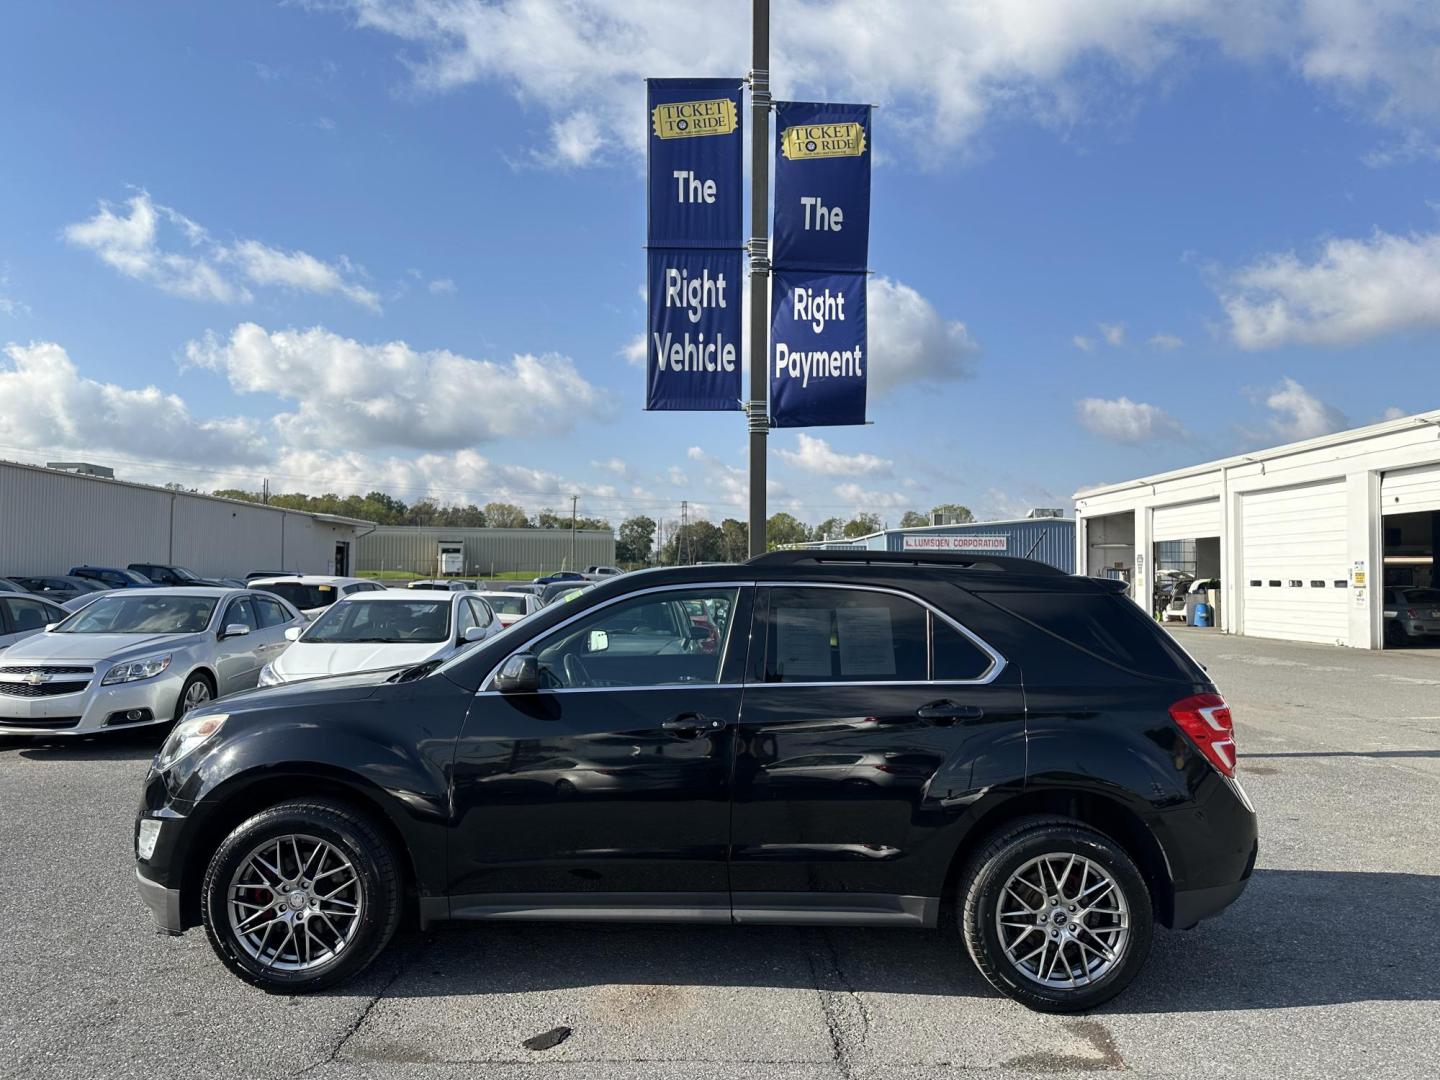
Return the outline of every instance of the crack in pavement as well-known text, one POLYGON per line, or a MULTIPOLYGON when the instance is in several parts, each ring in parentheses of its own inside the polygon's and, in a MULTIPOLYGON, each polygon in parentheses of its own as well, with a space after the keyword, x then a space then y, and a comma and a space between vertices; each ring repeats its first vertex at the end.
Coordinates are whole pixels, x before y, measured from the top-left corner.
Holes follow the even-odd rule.
POLYGON ((872 1019, 868 1008, 843 968, 833 941, 827 930, 812 930, 808 937, 806 954, 831 1043, 834 1061, 844 1079, 852 1079, 856 1052, 864 1050, 869 1035, 872 1019), (854 1019, 845 1015, 846 1011, 841 1005, 849 1000, 858 1016, 858 1035, 850 1038, 847 1029, 856 1026, 854 1019))

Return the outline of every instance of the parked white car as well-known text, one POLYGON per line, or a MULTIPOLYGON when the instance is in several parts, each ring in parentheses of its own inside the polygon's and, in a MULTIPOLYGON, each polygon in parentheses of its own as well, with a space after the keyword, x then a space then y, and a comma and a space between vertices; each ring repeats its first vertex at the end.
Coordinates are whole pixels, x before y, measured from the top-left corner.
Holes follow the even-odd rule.
POLYGON ((70 614, 59 604, 39 597, 7 592, 0 594, 0 653, 21 640, 44 631, 47 625, 62 621, 70 614))
POLYGON ((1387 587, 1385 591, 1384 616, 1385 642, 1390 645, 1407 645, 1423 640, 1440 640, 1440 589, 1424 587, 1387 587))
POLYGON ((46 632, 27 637, 0 654, 0 734, 79 735, 115 728, 169 723, 200 704, 255 686, 262 666, 287 646, 286 630, 303 626, 301 614, 277 596, 260 592, 210 587, 120 589, 102 595, 46 632))
POLYGON ((411 666, 446 659, 469 644, 487 639, 504 630, 499 619, 478 592, 459 592, 382 590, 350 596, 334 604, 309 626, 289 633, 291 645, 259 674, 261 687, 324 676, 411 666))
POLYGON ((317 575, 297 575, 262 578, 249 581, 249 587, 266 591, 282 597, 310 620, 319 616, 331 605, 344 597, 372 591, 384 591, 385 586, 378 582, 360 578, 317 575))
POLYGON ((1186 596, 1193 594, 1220 589, 1220 580, 1216 578, 1203 578, 1192 581, 1183 592, 1177 590, 1169 603, 1162 613, 1162 622, 1177 621, 1184 622, 1186 617, 1186 596))
POLYGON ((502 626, 506 628, 541 609, 542 605, 538 597, 533 594, 510 591, 488 591, 479 593, 495 613, 502 626))

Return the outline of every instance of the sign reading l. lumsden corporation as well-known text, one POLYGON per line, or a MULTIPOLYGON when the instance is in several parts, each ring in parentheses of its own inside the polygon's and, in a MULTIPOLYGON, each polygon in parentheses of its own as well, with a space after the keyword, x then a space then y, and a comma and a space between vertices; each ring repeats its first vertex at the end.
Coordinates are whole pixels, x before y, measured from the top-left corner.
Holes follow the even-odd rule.
POLYGON ((1005 552, 1008 548, 1008 536, 993 534, 989 535, 973 534, 947 535, 905 534, 902 538, 902 550, 968 551, 973 552, 978 551, 996 553, 1005 552))
POLYGON ((742 184, 743 151, 739 78, 719 79, 648 79, 648 243, 647 410, 738 410, 741 394, 742 184))

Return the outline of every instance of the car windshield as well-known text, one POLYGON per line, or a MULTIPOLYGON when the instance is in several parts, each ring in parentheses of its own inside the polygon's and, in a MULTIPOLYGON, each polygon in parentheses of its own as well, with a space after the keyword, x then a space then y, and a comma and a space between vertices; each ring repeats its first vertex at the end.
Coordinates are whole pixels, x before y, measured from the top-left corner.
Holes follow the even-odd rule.
POLYGON ((1403 601, 1409 604, 1440 605, 1440 590, 1429 588, 1413 588, 1402 590, 1403 601))
POLYGON ((333 606, 313 624, 299 640, 311 643, 418 643, 445 641, 449 635, 451 603, 447 600, 373 600, 352 598, 333 606))
POLYGON ((297 608, 303 610, 327 607, 339 599, 339 593, 336 587, 330 584, 306 584, 299 582, 277 582, 268 584, 254 584, 254 588, 279 596, 297 608))
POLYGON ((55 628, 57 633, 89 634, 191 634, 205 632, 217 604, 217 598, 179 595, 155 596, 128 592, 124 595, 101 596, 55 628))
POLYGON ((517 593, 511 594, 486 594, 484 599, 496 613, 501 615, 524 614, 526 609, 524 595, 517 593))

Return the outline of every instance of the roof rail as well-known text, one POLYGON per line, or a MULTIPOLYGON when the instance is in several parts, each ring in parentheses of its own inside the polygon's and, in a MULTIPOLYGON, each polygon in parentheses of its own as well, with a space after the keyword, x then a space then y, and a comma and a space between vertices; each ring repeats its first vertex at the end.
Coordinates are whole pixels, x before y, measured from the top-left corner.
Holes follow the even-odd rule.
POLYGON ((1049 564, 1035 560, 1009 556, 969 555, 951 552, 906 552, 872 551, 860 549, 838 550, 784 550, 769 552, 749 559, 744 565, 755 567, 780 567, 796 565, 841 564, 870 564, 912 566, 938 566, 959 569, 1051 576, 1069 576, 1049 564))

